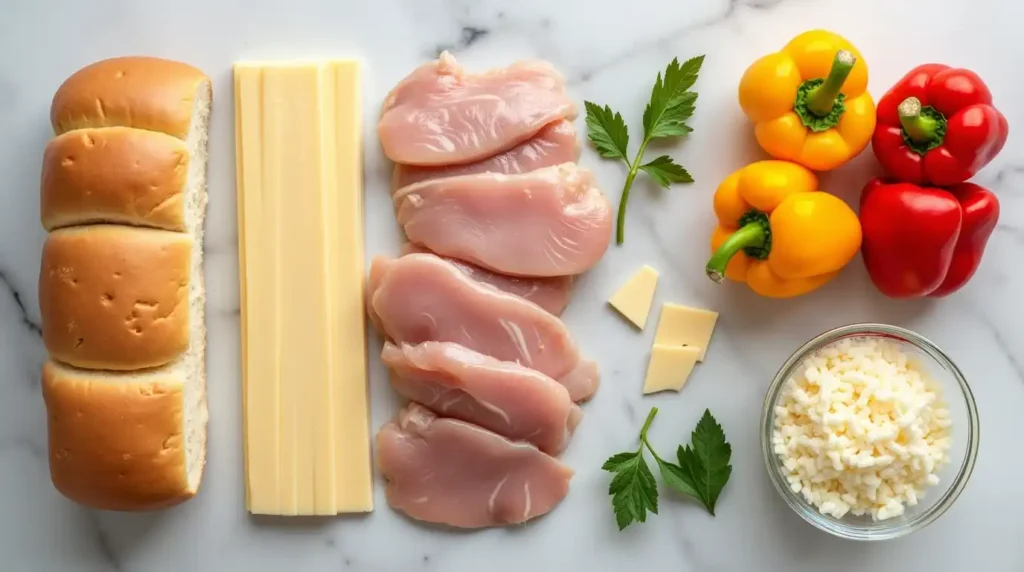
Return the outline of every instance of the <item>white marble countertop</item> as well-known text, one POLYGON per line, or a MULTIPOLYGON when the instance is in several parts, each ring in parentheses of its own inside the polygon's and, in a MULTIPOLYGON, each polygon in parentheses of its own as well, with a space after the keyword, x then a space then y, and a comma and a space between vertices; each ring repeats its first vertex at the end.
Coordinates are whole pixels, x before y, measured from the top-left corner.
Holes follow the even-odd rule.
MULTIPOLYGON (((1013 0, 819 0, 517 0, 242 1, 182 0, 169 4, 117 1, 0 0, 0 351, 0 569, 11 572, 103 571, 471 571, 665 569, 684 571, 1024 570, 1024 487, 1020 436, 1024 431, 1024 268, 1024 139, 1024 76, 1018 75, 1024 49, 1019 36, 1024 4, 1013 0), (674 56, 708 55, 697 89, 701 94, 692 137, 670 152, 694 174, 697 184, 663 193, 639 179, 630 207, 627 239, 582 280, 565 318, 586 354, 599 357, 605 381, 564 459, 577 473, 566 501, 549 516, 521 528, 458 534, 419 526, 391 511, 377 489, 377 510, 367 517, 327 519, 253 519, 244 511, 240 410, 239 325, 230 65, 238 59, 357 54, 366 60, 368 255, 397 252, 398 234, 389 206, 387 169, 372 136, 377 102, 400 77, 442 48, 451 48, 468 66, 502 65, 530 55, 549 59, 568 76, 573 97, 609 103, 637 126, 655 74, 674 56), (153 514, 100 513, 82 509, 56 494, 49 481, 45 452, 47 431, 37 375, 45 352, 39 335, 36 284, 43 233, 38 221, 38 177, 42 150, 49 136, 48 107, 53 92, 67 75, 92 60, 123 54, 149 54, 181 59, 203 68, 215 80, 206 276, 209 290, 209 461, 201 493, 183 506, 153 514), (893 302, 874 292, 858 258, 838 280, 815 294, 782 303, 759 298, 739 286, 717 287, 703 276, 714 187, 730 171, 760 157, 735 99, 737 81, 747 64, 811 27, 830 27, 854 41, 870 64, 872 93, 877 97, 909 68, 928 59, 971 67, 985 77, 1015 130, 1002 154, 974 180, 999 192, 1004 211, 980 270, 968 288, 941 302, 893 302), (956 505, 934 525, 903 540, 871 545, 842 541, 816 531, 791 512, 770 486, 758 446, 758 417, 765 389, 777 368, 793 349, 820 331, 854 321, 882 321, 910 328, 930 337, 951 354, 971 381, 981 414, 983 444, 972 481, 956 505), (666 448, 685 438, 706 406, 721 420, 734 447, 732 477, 713 518, 685 502, 664 502, 661 516, 621 533, 616 530, 600 464, 610 454, 628 446, 652 403, 661 407, 653 440, 666 448), (642 398, 640 388, 653 328, 638 336, 602 303, 641 262, 663 271, 656 302, 669 300, 719 309, 722 315, 706 362, 681 394, 642 398)), ((827 188, 850 200, 873 169, 873 157, 868 153, 823 181, 827 188)), ((373 427, 378 428, 397 405, 377 360, 372 358, 373 427)), ((602 161, 588 148, 580 162, 595 170, 614 203, 624 176, 619 165, 602 161)))

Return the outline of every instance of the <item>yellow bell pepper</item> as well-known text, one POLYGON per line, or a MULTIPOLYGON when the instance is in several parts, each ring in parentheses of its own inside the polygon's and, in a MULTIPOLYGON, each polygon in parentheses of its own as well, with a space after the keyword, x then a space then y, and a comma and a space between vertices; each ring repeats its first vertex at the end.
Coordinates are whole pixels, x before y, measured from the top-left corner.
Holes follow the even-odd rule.
POLYGON ((867 91, 868 68, 856 48, 838 34, 821 30, 812 30, 795 37, 780 51, 763 57, 753 63, 744 74, 739 85, 739 101, 745 115, 755 123, 755 136, 761 147, 774 158, 793 161, 817 171, 827 171, 842 165, 863 151, 872 137, 876 122, 875 102, 867 91))
POLYGON ((733 173, 722 182, 714 196, 714 210, 719 222, 711 241, 712 255, 705 271, 712 280, 721 283, 724 277, 746 284, 761 296, 780 298, 799 296, 821 287, 833 278, 851 261, 861 247, 862 233, 858 217, 846 203, 831 194, 818 191, 817 176, 805 167, 787 161, 768 160, 753 163, 733 173))

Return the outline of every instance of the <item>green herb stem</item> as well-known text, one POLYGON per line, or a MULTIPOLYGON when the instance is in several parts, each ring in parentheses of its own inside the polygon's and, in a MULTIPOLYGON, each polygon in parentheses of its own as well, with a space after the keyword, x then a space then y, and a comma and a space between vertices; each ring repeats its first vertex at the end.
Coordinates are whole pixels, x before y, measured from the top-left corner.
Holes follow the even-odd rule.
POLYGON ((658 412, 657 406, 652 408, 647 417, 644 424, 641 429, 640 438, 642 442, 646 442, 647 437, 647 433, 654 419, 658 412))
POLYGON ((648 431, 658 411, 657 407, 652 407, 644 424, 641 430, 640 439, 640 453, 646 446, 646 448, 660 465, 664 464, 665 462, 657 453, 656 451, 650 443, 647 436, 648 431))
POLYGON ((626 163, 630 167, 621 196, 617 214, 616 235, 616 244, 621 245, 624 241, 624 234, 626 218, 626 208, 628 201, 632 184, 639 171, 646 149, 650 141, 650 138, 645 138, 641 145, 637 154, 632 164, 626 163))

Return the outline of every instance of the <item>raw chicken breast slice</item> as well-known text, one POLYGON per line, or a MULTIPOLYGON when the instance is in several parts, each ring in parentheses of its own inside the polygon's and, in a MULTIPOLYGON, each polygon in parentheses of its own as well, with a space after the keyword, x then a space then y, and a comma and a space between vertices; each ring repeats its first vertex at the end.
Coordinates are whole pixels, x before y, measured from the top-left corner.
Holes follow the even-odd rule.
POLYGON ((598 367, 595 361, 581 359, 577 366, 568 374, 562 377, 559 381, 568 391, 572 399, 577 402, 588 400, 595 394, 598 388, 600 377, 598 367))
MULTIPOLYGON (((385 336, 396 343, 418 344, 426 341, 452 342, 502 361, 511 361, 538 371, 564 384, 563 376, 570 381, 570 397, 575 401, 589 397, 575 393, 574 389, 597 387, 597 378, 581 383, 579 372, 589 370, 581 365, 580 355, 565 326, 559 319, 531 302, 472 280, 450 263, 435 255, 416 253, 395 259, 375 258, 371 264, 369 294, 373 321, 385 336)), ((588 372, 596 376, 596 367, 588 372)))
POLYGON ((414 346, 406 344, 397 345, 386 342, 380 358, 392 371, 391 384, 398 393, 429 408, 437 414, 473 423, 515 441, 527 441, 547 453, 555 455, 563 451, 582 416, 580 408, 572 401, 566 388, 554 380, 536 371, 512 362, 504 362, 449 342, 425 342, 414 346))
POLYGON ((440 418, 419 404, 411 403, 377 433, 377 464, 386 481, 386 497, 390 506, 417 520, 463 528, 478 528, 522 523, 551 511, 567 494, 573 471, 551 456, 524 442, 514 442, 480 427, 460 420, 440 418))
POLYGON ((560 120, 548 125, 532 138, 505 152, 471 163, 437 167, 421 167, 409 165, 396 164, 392 180, 393 191, 426 180, 453 176, 491 172, 506 174, 517 174, 563 163, 578 161, 580 148, 574 124, 567 120, 560 120))
POLYGON ((612 226, 612 210, 608 200, 594 183, 592 174, 571 162, 523 174, 509 175, 486 173, 431 180, 405 187, 394 195, 398 219, 410 241, 421 245, 439 254, 465 260, 494 271, 510 275, 548 277, 580 274, 598 262, 609 246, 612 226))
MULTIPOLYGON (((533 302, 542 308, 557 316, 563 312, 571 298, 574 276, 541 277, 516 277, 493 272, 473 264, 449 257, 442 257, 472 279, 533 302)), ((402 255, 415 252, 429 253, 429 249, 407 242, 402 249, 402 255)))
POLYGON ((435 166, 471 163, 501 153, 529 139, 550 123, 562 119, 575 119, 578 108, 565 92, 565 79, 550 63, 537 60, 520 61, 507 67, 476 74, 468 74, 450 53, 444 51, 437 60, 420 66, 398 84, 386 97, 377 129, 385 155, 394 162, 408 165, 435 166))

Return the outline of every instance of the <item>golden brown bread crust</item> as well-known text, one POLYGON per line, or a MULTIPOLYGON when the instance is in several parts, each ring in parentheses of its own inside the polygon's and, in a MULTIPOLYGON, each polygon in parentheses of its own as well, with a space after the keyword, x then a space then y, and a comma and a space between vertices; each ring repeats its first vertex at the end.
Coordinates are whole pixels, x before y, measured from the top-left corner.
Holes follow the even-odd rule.
POLYGON ((50 233, 44 245, 39 282, 39 297, 44 342, 52 358, 74 366, 88 369, 131 370, 163 365, 183 354, 189 344, 189 300, 190 258, 193 241, 189 234, 117 225, 92 225, 57 230, 50 233))
POLYGON ((71 75, 57 90, 51 105, 51 123, 56 134, 85 127, 124 126, 162 132, 183 140, 189 131, 197 89, 201 83, 209 86, 209 78, 199 70, 184 63, 153 57, 127 56, 98 61, 83 68, 71 75))
POLYGON ((44 153, 41 181, 41 221, 46 230, 67 226, 100 222, 112 222, 182 231, 186 230, 184 190, 188 175, 189 153, 183 141, 162 133, 124 127, 80 129, 59 135, 51 140, 44 153))
POLYGON ((174 505, 194 496, 196 491, 188 484, 185 442, 183 435, 183 381, 171 375, 138 381, 101 378, 95 373, 76 370, 48 362, 43 366, 42 391, 48 414, 49 464, 53 485, 64 495, 74 501, 93 508, 110 510, 148 510, 174 505))

